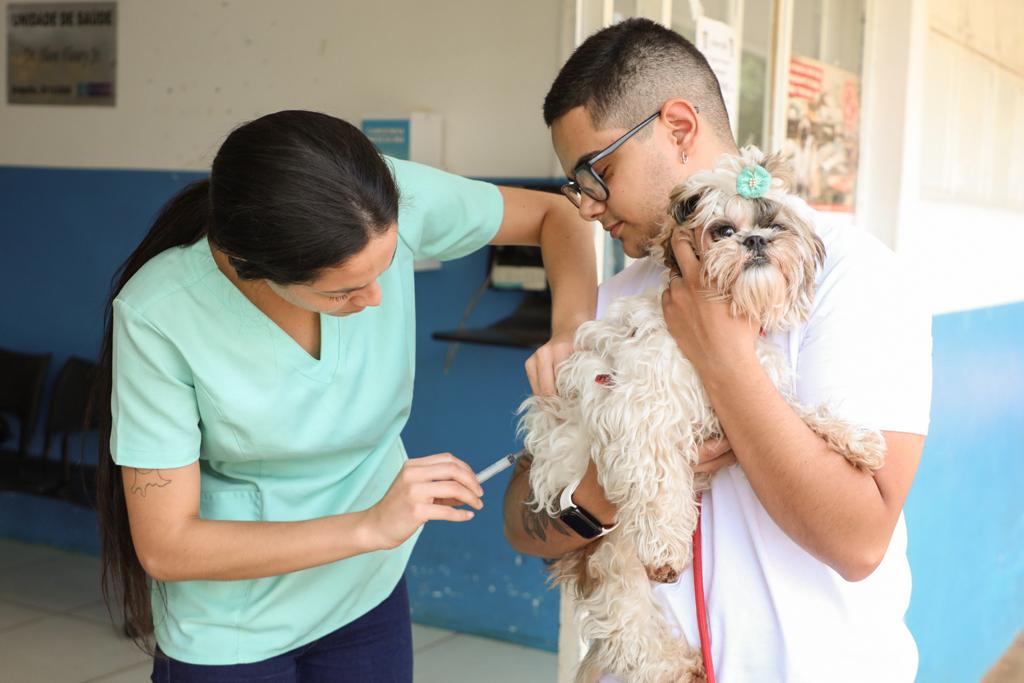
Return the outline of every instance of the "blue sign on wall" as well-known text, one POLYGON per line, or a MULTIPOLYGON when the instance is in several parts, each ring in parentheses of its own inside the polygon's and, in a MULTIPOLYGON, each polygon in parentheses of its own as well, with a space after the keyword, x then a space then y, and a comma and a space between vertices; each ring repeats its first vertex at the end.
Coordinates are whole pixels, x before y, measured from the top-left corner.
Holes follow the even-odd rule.
POLYGON ((410 120, 406 118, 392 118, 390 119, 363 119, 362 124, 362 131, 376 147, 381 154, 409 161, 410 155, 410 120))

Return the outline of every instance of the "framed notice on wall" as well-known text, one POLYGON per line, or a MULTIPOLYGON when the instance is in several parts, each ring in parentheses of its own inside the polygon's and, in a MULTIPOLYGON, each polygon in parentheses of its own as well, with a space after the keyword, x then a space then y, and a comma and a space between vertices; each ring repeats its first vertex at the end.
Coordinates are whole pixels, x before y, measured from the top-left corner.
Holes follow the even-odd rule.
POLYGON ((8 4, 7 11, 8 104, 114 105, 116 93, 116 2, 99 3, 52 3, 8 4))

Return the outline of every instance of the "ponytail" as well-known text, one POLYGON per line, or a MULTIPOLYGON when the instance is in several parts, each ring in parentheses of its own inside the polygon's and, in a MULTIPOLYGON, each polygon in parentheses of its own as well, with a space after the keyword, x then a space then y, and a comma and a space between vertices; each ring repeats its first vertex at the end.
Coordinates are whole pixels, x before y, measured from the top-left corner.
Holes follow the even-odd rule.
POLYGON ((110 453, 112 373, 112 303, 127 282, 152 258, 169 248, 192 245, 207 234, 210 209, 210 183, 208 178, 191 183, 165 204, 145 238, 114 275, 112 291, 105 310, 105 331, 101 350, 99 371, 90 401, 89 414, 95 416, 100 434, 97 474, 97 509, 101 534, 102 554, 102 591, 109 611, 119 597, 122 601, 122 613, 126 634, 149 655, 154 653, 152 612, 149 579, 136 554, 131 534, 120 467, 115 464, 110 453))

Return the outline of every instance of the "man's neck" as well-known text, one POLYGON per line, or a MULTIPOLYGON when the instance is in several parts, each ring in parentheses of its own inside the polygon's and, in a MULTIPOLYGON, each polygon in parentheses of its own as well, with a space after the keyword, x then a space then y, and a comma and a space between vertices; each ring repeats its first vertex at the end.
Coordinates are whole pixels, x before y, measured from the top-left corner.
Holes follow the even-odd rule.
POLYGON ((712 135, 709 140, 702 141, 695 145, 690 157, 689 164, 692 168, 692 172, 714 169, 719 158, 723 155, 738 155, 738 149, 732 142, 724 143, 712 135))

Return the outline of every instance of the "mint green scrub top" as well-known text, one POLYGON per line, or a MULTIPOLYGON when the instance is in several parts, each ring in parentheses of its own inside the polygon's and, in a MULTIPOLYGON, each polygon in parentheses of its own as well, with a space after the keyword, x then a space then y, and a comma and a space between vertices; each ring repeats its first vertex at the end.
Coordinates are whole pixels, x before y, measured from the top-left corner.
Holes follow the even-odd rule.
MULTIPOLYGON (((113 306, 113 376, 111 452, 117 465, 139 468, 178 468, 199 460, 201 472, 201 518, 213 520, 294 521, 363 510, 380 501, 407 458, 400 436, 411 409, 415 358, 414 259, 457 259, 490 243, 504 216, 502 198, 497 187, 401 160, 389 159, 401 194, 397 257, 380 278, 382 305, 344 318, 321 315, 321 358, 316 360, 250 302, 217 268, 205 238, 190 246, 169 249, 147 262, 120 292, 113 306)), ((164 582, 166 604, 156 589, 152 601, 157 644, 171 658, 198 664, 232 664, 259 661, 294 649, 348 624, 381 603, 399 583, 415 540, 415 535, 403 545, 288 574, 253 580, 164 582)))

